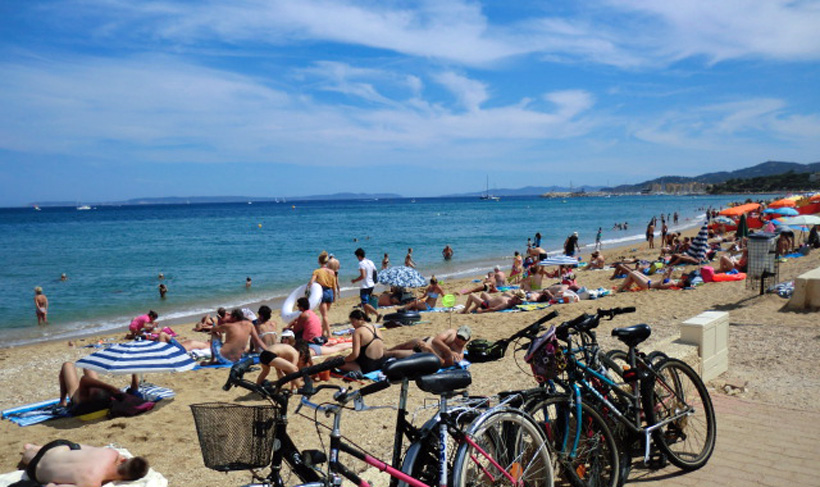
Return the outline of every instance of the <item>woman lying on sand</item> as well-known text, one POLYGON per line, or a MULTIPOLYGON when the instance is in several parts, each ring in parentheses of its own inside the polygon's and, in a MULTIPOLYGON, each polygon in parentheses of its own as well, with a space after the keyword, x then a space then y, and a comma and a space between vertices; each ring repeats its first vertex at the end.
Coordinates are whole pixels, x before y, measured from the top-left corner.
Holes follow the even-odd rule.
POLYGON ((634 284, 641 290, 652 289, 668 289, 676 287, 682 288, 686 286, 684 277, 678 281, 670 279, 674 268, 669 267, 664 273, 661 279, 652 280, 639 271, 626 269, 626 277, 623 283, 614 291, 619 292, 627 290, 634 284))

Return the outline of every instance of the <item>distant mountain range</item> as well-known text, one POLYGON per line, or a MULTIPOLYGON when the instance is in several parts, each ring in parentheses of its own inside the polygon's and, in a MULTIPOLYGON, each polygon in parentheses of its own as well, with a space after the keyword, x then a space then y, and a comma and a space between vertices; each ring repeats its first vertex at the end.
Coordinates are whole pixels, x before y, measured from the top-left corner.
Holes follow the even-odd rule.
POLYGON ((804 164, 790 162, 768 161, 751 167, 729 172, 719 172, 703 174, 695 177, 675 176, 665 176, 633 185, 622 185, 610 188, 606 187, 600 190, 607 192, 620 193, 631 193, 638 192, 655 184, 685 183, 694 182, 710 184, 722 183, 730 179, 744 179, 777 175, 791 171, 795 173, 807 173, 820 172, 820 162, 804 164))
MULTIPOLYGON (((820 162, 805 164, 789 162, 769 161, 751 167, 728 172, 715 172, 692 177, 680 176, 665 176, 635 184, 612 187, 596 186, 565 187, 561 186, 528 186, 516 189, 501 188, 492 190, 490 194, 501 197, 514 196, 533 196, 547 193, 574 192, 588 192, 637 193, 654 185, 691 183, 692 182, 711 184, 722 183, 730 179, 744 179, 777 175, 789 172, 800 173, 809 173, 820 172, 820 162)), ((137 198, 124 201, 83 203, 90 206, 123 205, 227 203, 288 201, 328 200, 369 200, 406 198, 396 193, 353 193, 345 192, 326 195, 296 196, 289 196, 285 198, 238 196, 163 197, 155 198, 137 198)), ((47 201, 43 202, 32 202, 27 206, 77 206, 78 202, 62 201, 47 201)), ((446 197, 480 197, 484 192, 465 193, 442 195, 446 197)))

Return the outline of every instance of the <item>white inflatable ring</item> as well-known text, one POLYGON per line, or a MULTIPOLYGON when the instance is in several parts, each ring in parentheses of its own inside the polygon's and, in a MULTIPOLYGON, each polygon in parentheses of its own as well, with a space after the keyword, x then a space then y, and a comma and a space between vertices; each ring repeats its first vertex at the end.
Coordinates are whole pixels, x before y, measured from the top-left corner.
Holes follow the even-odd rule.
MULTIPOLYGON (((306 285, 301 285, 291 292, 284 302, 281 309, 281 316, 286 325, 295 319, 300 315, 300 311, 295 308, 297 299, 304 296, 306 288, 306 285)), ((320 304, 322 297, 322 287, 318 283, 314 282, 311 287, 309 298, 310 305, 310 309, 314 309, 320 304)))

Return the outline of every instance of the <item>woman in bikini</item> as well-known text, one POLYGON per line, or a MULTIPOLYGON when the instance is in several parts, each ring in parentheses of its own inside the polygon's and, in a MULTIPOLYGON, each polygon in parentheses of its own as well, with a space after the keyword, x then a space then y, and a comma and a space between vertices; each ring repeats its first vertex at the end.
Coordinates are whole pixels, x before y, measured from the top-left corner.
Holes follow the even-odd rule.
POLYGON ((272 311, 270 307, 264 305, 259 308, 257 313, 258 317, 257 323, 255 325, 259 337, 268 347, 278 343, 278 327, 276 323, 272 318, 272 311))
POLYGON ((408 304, 402 309, 407 310, 429 311, 436 307, 438 297, 444 294, 444 293, 435 276, 432 276, 430 280, 430 284, 427 288, 424 295, 418 299, 408 304))
POLYGON ((368 316, 361 309, 356 309, 351 312, 349 317, 354 329, 352 338, 353 342, 352 351, 345 359, 345 364, 340 367, 341 370, 348 371, 359 371, 362 373, 368 373, 381 368, 384 358, 384 343, 381 336, 374 325, 370 324, 368 316))

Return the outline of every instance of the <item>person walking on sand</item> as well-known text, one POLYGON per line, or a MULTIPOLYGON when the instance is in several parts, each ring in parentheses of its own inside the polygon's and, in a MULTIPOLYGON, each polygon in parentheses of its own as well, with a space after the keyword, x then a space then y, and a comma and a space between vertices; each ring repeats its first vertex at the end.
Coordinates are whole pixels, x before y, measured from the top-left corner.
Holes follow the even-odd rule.
POLYGON ((655 228, 654 223, 654 219, 649 222, 646 231, 646 239, 648 243, 649 249, 655 249, 654 240, 654 234, 655 228))
POLYGON ((319 268, 313 271, 312 275, 307 285, 307 289, 310 289, 314 282, 318 283, 322 289, 322 296, 319 308, 322 324, 322 335, 328 338, 331 336, 329 321, 327 316, 331 306, 336 298, 335 294, 338 287, 336 275, 328 266, 329 256, 326 251, 322 251, 318 257, 319 268))
POLYGON ((359 261, 359 276, 350 282, 354 284, 360 281, 360 299, 362 308, 366 314, 373 314, 377 316, 377 321, 381 321, 381 316, 377 311, 370 303, 370 298, 376 285, 377 273, 378 272, 373 262, 365 257, 366 253, 362 248, 358 248, 354 253, 359 261))
POLYGON ((34 288, 35 295, 34 298, 35 310, 38 322, 38 325, 48 323, 47 317, 48 309, 48 300, 40 286, 34 288))
POLYGON ((404 264, 406 267, 415 268, 416 264, 412 257, 413 248, 408 248, 407 254, 405 258, 404 264))

